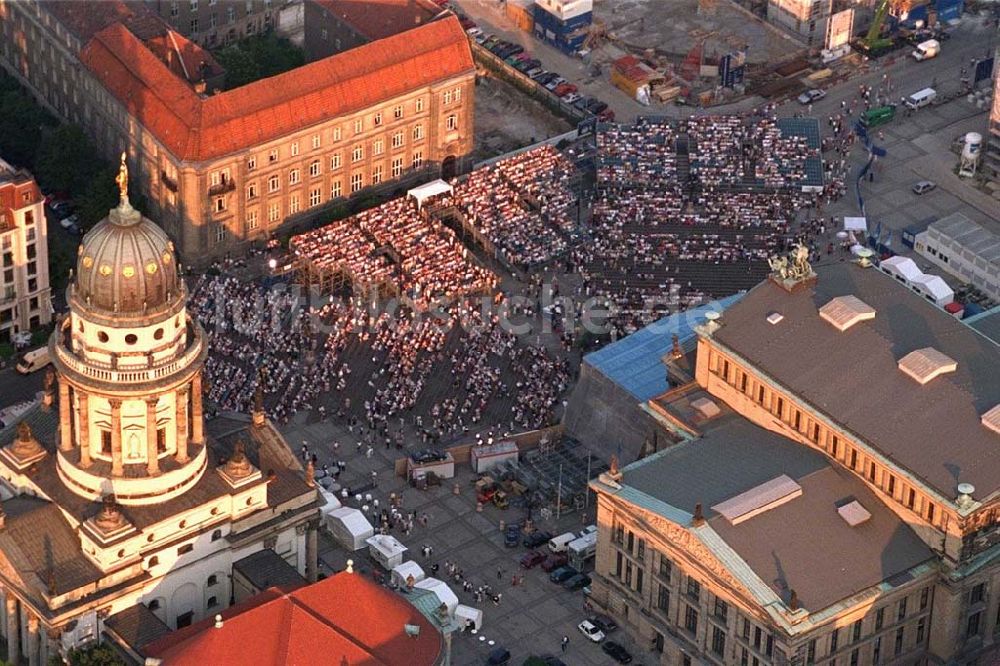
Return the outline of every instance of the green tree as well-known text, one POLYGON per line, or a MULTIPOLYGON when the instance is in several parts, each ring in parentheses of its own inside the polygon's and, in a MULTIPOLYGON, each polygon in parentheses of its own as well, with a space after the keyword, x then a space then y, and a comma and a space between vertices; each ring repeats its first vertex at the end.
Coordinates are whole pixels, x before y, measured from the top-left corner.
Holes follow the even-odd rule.
POLYGON ((252 56, 238 45, 232 45, 215 53, 216 60, 226 69, 225 88, 230 89, 244 85, 260 78, 260 68, 252 56))
POLYGON ((118 204, 118 189, 115 179, 118 172, 117 168, 109 166, 105 163, 100 170, 92 175, 80 194, 73 199, 77 207, 82 227, 87 229, 107 215, 109 211, 118 204))
POLYGON ((82 649, 76 649, 69 652, 68 659, 69 663, 73 666, 125 666, 125 663, 112 648, 107 645, 101 644, 82 649))
POLYGON ((305 63, 304 52, 289 41, 271 34, 247 38, 213 53, 218 62, 226 69, 226 89, 232 89, 263 78, 270 77, 301 66, 305 63))
POLYGON ((35 153, 41 138, 42 110, 26 95, 21 91, 7 91, 0 94, 0 154, 6 160, 20 166, 33 168, 35 153))
POLYGON ((96 150, 78 125, 62 125, 46 133, 41 142, 35 159, 34 174, 42 188, 47 191, 68 192, 74 195, 81 193, 94 176, 95 169, 101 166, 99 162, 95 163, 96 150))

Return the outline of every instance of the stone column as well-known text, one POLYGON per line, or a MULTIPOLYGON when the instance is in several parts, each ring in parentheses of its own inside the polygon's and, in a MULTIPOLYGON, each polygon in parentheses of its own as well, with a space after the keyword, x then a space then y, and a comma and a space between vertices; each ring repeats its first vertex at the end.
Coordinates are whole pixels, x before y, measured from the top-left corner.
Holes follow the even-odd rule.
POLYGON ((311 583, 316 582, 317 578, 318 558, 318 533, 317 526, 314 522, 310 522, 307 526, 306 537, 306 551, 305 555, 306 559, 305 566, 307 581, 311 583))
POLYGON ((54 658, 60 657, 59 648, 59 640, 62 632, 58 629, 50 628, 45 631, 45 638, 43 646, 42 663, 47 664, 54 658))
POLYGON ((121 421, 121 411, 122 399, 113 398, 109 400, 111 408, 111 432, 112 476, 123 476, 123 457, 122 444, 121 421))
POLYGON ((65 451, 71 450, 73 446, 72 435, 72 427, 70 399, 70 385, 64 380, 59 382, 59 405, 60 427, 60 437, 59 446, 60 450, 65 451))
POLYGON ((177 390, 176 399, 176 459, 178 463, 184 464, 189 460, 188 449, 188 401, 189 391, 188 387, 183 387, 177 390))
POLYGON ((201 372, 194 376, 191 386, 191 397, 192 423, 191 442, 196 445, 204 445, 203 425, 202 382, 201 372))
POLYGON ((146 424, 147 446, 147 475, 154 476, 159 474, 158 452, 157 447, 156 408, 158 397, 146 397, 146 424))
POLYGON ((27 622, 28 635, 27 638, 27 648, 28 666, 41 666, 40 661, 40 627, 39 618, 33 614, 29 614, 27 622))
POLYGON ((7 637, 7 661, 12 664, 18 664, 20 659, 20 626, 18 610, 18 599, 8 592, 6 600, 7 637))
POLYGON ((76 420, 80 447, 80 466, 86 468, 90 466, 92 461, 91 456, 89 438, 90 433, 89 404, 88 393, 76 392, 78 407, 76 420))

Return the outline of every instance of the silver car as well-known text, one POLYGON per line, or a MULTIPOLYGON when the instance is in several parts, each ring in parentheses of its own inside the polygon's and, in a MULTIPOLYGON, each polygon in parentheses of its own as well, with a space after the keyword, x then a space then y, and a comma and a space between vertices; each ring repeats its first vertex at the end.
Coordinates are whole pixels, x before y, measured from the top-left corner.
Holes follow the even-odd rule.
POLYGON ((924 180, 918 182, 913 185, 912 190, 916 195, 922 195, 932 190, 936 187, 936 183, 932 181, 924 180))
POLYGON ((797 99, 799 103, 805 105, 820 100, 826 96, 826 92, 820 89, 810 89, 799 95, 797 99))

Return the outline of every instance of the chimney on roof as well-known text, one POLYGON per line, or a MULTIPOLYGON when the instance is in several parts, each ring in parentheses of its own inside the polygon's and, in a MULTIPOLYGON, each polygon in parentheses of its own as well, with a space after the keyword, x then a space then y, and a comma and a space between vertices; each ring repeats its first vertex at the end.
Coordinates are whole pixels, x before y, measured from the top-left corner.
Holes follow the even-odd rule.
POLYGON ((702 525, 705 521, 703 514, 702 504, 700 503, 696 503, 692 520, 692 525, 696 527, 702 525))
POLYGON ((346 565, 346 572, 349 573, 354 573, 354 571, 353 567, 354 563, 353 559, 348 559, 346 565))
POLYGON ((206 93, 207 87, 206 83, 203 79, 198 81, 193 84, 193 88, 196 94, 203 95, 206 93))
POLYGON ((789 607, 792 611, 798 611, 800 606, 798 597, 796 592, 793 588, 790 592, 789 607))
POLYGON ((216 614, 214 620, 214 627, 217 629, 221 629, 223 626, 223 619, 221 615, 222 614, 216 614))

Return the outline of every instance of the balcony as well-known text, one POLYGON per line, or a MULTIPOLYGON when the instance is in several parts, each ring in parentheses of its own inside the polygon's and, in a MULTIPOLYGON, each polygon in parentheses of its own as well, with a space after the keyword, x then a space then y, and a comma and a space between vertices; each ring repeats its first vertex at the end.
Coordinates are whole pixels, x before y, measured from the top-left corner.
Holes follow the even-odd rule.
POLYGON ((216 196, 230 192, 235 191, 235 182, 231 179, 226 179, 217 184, 209 187, 208 192, 208 196, 216 196))
POLYGON ((177 182, 169 177, 165 171, 161 171, 160 175, 161 181, 166 188, 172 192, 176 193, 178 191, 178 187, 177 182))

